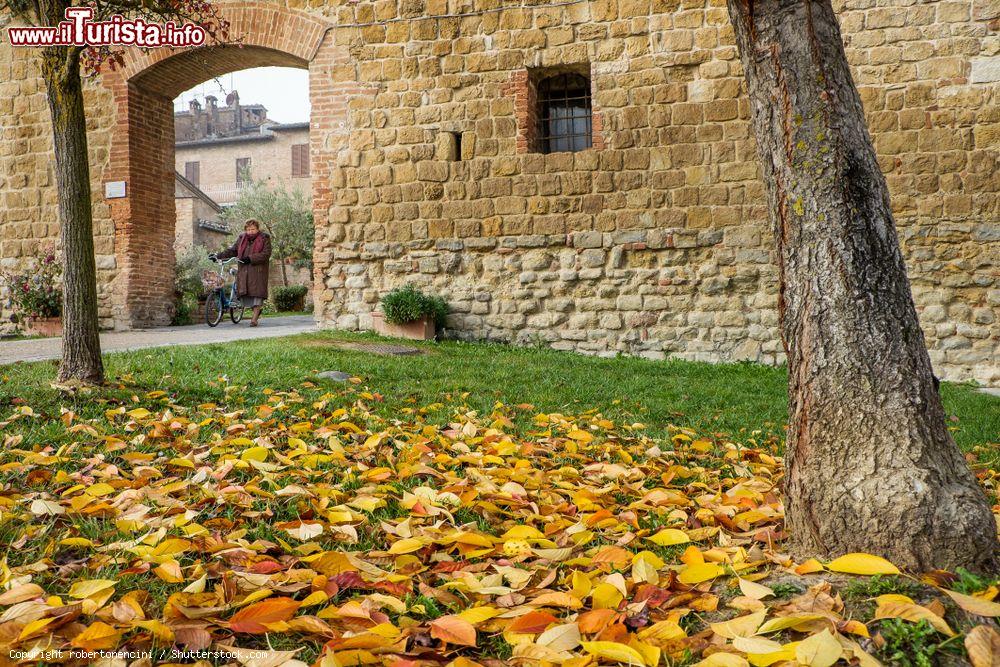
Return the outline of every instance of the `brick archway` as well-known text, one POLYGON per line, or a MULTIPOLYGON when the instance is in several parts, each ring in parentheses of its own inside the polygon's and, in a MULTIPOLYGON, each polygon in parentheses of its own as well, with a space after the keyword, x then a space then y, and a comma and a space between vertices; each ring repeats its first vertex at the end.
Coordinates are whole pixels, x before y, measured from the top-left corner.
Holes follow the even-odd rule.
POLYGON ((220 4, 220 11, 229 20, 235 45, 220 45, 184 50, 129 51, 123 68, 103 75, 101 82, 113 92, 117 113, 108 163, 101 182, 125 181, 126 197, 108 200, 115 229, 115 252, 118 270, 113 289, 113 313, 116 329, 167 325, 172 317, 174 270, 174 159, 173 98, 207 79, 234 71, 264 66, 281 66, 308 69, 313 117, 310 127, 310 156, 315 218, 318 225, 331 203, 329 180, 335 147, 324 139, 332 128, 346 127, 346 90, 334 83, 331 69, 348 61, 346 54, 336 49, 329 34, 332 25, 305 13, 262 2, 245 4, 220 4))

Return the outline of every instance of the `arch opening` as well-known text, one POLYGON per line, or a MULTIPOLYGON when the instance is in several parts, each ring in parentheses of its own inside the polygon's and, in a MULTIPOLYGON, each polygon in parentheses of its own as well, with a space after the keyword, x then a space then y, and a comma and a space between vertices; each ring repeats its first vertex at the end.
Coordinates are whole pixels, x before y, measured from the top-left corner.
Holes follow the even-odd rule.
MULTIPOLYGON (((308 175, 300 185, 311 199, 313 215, 317 225, 330 204, 329 177, 332 151, 328 128, 322 135, 317 130, 345 124, 346 102, 336 102, 342 95, 329 74, 335 65, 345 60, 325 38, 330 25, 291 10, 231 6, 225 12, 235 35, 240 35, 239 44, 210 46, 174 52, 164 50, 128 52, 124 68, 103 74, 102 83, 112 90, 118 111, 109 159, 102 176, 104 183, 125 181, 125 196, 108 200, 114 225, 117 272, 112 294, 112 311, 115 329, 142 328, 169 325, 173 317, 177 210, 175 200, 177 185, 175 155, 174 97, 204 81, 238 71, 267 66, 290 67, 308 70, 309 98, 313 116, 303 126, 306 148, 296 148, 295 163, 300 172, 307 163, 308 175), (324 117, 316 120, 317 110, 322 110, 324 117)), ((320 270, 313 258, 313 272, 320 270)))

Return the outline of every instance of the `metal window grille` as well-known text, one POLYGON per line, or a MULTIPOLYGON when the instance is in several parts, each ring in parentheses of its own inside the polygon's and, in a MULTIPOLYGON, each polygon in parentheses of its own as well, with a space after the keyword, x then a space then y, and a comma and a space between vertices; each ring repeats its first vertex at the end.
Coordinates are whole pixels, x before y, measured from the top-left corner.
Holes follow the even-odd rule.
POLYGON ((544 153, 585 150, 592 146, 592 111, 590 82, 588 78, 576 73, 566 73, 549 77, 540 81, 537 87, 538 111, 538 139, 539 149, 544 153))
POLYGON ((251 158, 248 157, 244 158, 236 158, 236 182, 239 183, 250 182, 251 178, 251 158))

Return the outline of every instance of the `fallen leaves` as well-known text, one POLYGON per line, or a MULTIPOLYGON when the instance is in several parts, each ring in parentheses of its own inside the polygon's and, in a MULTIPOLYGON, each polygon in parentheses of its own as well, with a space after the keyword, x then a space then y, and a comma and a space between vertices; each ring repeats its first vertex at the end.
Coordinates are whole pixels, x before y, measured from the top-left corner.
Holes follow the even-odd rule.
POLYGON ((874 555, 863 553, 851 553, 842 556, 828 563, 826 567, 831 571, 859 575, 900 575, 899 569, 886 559, 874 555))
MULTIPOLYGON (((812 558, 798 563, 781 552, 783 507, 776 481, 783 473, 773 442, 738 443, 674 427, 666 439, 649 438, 642 424, 617 423, 595 412, 529 414, 530 405, 476 413, 459 401, 408 407, 387 417, 372 409, 378 395, 353 386, 333 395, 310 390, 270 392, 265 405, 243 405, 239 388, 225 388, 226 401, 186 407, 155 391, 88 421, 76 414, 55 423, 70 444, 58 447, 11 437, 0 466, 11 478, 0 509, 13 545, 0 569, 0 647, 20 649, 38 645, 96 650, 160 646, 225 650, 241 665, 424 665, 660 665, 690 656, 706 667, 788 664, 828 667, 838 661, 877 665, 863 647, 873 648, 882 620, 926 621, 944 637, 955 635, 939 600, 918 602, 901 594, 875 595, 876 619, 866 624, 846 611, 838 593, 822 578, 834 573, 893 576, 899 570, 873 554, 848 554, 825 564, 812 558), (311 650, 252 650, 277 638, 311 650), (771 580, 785 576, 808 582, 792 595, 771 580)), ((992 594, 952 592, 943 578, 940 598, 978 617, 1000 617, 992 594)), ((971 630, 963 642, 975 667, 995 663, 999 638, 989 625, 971 630)), ((43 417, 20 408, 5 427, 43 417)))
POLYGON ((292 618, 301 604, 295 600, 287 597, 276 597, 267 599, 244 608, 233 615, 228 624, 230 629, 237 633, 258 634, 281 628, 279 624, 292 618))

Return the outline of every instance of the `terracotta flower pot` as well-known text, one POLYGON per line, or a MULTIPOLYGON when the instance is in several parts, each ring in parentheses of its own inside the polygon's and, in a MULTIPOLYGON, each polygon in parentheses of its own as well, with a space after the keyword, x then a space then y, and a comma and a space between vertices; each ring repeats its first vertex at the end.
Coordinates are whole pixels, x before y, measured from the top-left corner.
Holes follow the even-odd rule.
POLYGON ((372 313, 373 327, 376 332, 385 336, 415 340, 433 340, 435 336, 435 325, 433 319, 428 317, 404 324, 393 324, 386 321, 383 313, 377 311, 372 313))
POLYGON ((26 329, 29 334, 47 337, 58 337, 62 334, 61 317, 28 317, 26 320, 26 329))

